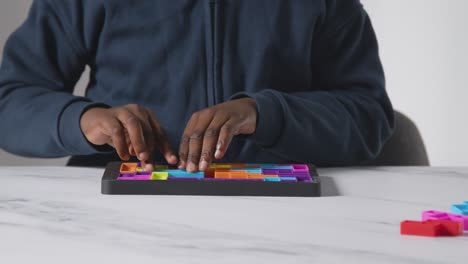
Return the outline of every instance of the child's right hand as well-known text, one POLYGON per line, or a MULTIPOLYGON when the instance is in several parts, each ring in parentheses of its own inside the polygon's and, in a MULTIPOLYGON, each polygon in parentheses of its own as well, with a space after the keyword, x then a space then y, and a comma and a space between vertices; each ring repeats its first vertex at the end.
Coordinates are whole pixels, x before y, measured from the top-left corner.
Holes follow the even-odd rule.
POLYGON ((164 131, 161 127, 154 113, 150 110, 144 107, 134 104, 111 108, 91 108, 82 115, 80 122, 81 130, 89 142, 95 145, 103 145, 107 144, 115 148, 119 156, 123 160, 128 160, 131 156, 135 156, 142 162, 142 166, 147 170, 153 170, 153 153, 156 148, 160 150, 169 164, 176 164, 178 161, 164 131))

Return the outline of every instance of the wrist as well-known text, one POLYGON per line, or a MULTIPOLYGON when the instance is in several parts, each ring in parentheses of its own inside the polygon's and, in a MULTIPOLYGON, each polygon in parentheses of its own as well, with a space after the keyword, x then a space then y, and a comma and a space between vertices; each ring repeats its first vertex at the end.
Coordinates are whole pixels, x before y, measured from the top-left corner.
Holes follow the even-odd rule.
POLYGON ((86 155, 93 154, 98 152, 87 140, 81 130, 80 122, 82 116, 85 111, 96 106, 102 105, 99 103, 94 103, 84 99, 77 98, 76 100, 72 102, 65 108, 61 114, 59 119, 58 130, 58 137, 62 147, 71 155, 86 155))
POLYGON ((109 108, 111 108, 110 107, 103 105, 99 105, 95 106, 92 106, 88 108, 84 109, 80 117, 80 127, 82 132, 84 133, 84 130, 86 130, 90 123, 91 125, 93 117, 93 116, 97 116, 100 112, 109 108))

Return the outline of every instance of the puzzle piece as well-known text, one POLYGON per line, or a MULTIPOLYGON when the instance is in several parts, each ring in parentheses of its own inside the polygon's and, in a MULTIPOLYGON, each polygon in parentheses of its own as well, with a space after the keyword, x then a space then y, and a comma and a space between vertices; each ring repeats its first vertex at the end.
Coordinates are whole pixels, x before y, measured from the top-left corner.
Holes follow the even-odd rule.
POLYGON ((466 201, 461 204, 453 204, 450 209, 452 213, 457 214, 464 215, 468 216, 468 201, 466 201))
POLYGON ((455 222, 451 221, 439 220, 417 221, 406 220, 400 223, 400 233, 403 235, 428 236, 430 237, 447 236, 459 236, 463 234, 463 227, 461 222, 455 222))
POLYGON ((151 180, 167 180, 168 176, 169 178, 169 173, 167 172, 158 172, 154 171, 156 172, 152 172, 151 176, 151 180))
POLYGON ((464 215, 450 213, 432 210, 428 210, 430 211, 424 211, 422 214, 422 219, 423 221, 432 220, 443 220, 457 222, 461 222, 463 227, 463 230, 468 230, 468 216, 464 216, 464 215))
POLYGON ((135 174, 137 172, 137 168, 141 166, 138 166, 138 164, 134 163, 133 163, 122 163, 120 169, 120 173, 123 174, 135 174))

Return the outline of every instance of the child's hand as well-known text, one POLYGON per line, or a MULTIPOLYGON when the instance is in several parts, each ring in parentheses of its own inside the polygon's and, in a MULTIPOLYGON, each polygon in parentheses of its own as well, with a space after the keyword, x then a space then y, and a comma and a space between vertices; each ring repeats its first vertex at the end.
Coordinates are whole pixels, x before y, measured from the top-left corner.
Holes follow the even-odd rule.
POLYGON ((186 169, 190 172, 194 172, 198 170, 205 171, 210 165, 214 158, 221 159, 225 154, 234 136, 242 134, 251 134, 255 132, 257 120, 257 115, 256 102, 250 98, 244 98, 226 102, 200 111, 193 114, 186 127, 182 137, 179 152, 180 163, 179 164, 180 169, 186 169))
POLYGON ((118 154, 122 160, 128 160, 131 156, 135 156, 142 162, 142 166, 147 170, 153 170, 153 160, 152 153, 156 148, 160 150, 169 164, 177 164, 177 158, 174 153, 170 144, 154 113, 148 109, 135 104, 132 104, 108 109, 104 108, 92 108, 86 111, 82 116, 80 122, 81 128, 83 133, 89 142, 96 145, 103 145, 108 144, 115 148, 118 154))

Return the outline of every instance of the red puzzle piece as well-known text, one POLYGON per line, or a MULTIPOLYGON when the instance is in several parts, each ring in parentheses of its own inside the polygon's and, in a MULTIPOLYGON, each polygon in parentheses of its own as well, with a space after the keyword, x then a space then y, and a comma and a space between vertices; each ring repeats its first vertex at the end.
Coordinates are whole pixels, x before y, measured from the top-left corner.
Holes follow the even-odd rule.
POLYGON ((441 227, 440 224, 436 225, 433 224, 426 221, 422 222, 420 221, 416 221, 406 220, 400 223, 400 233, 403 235, 409 235, 424 236, 437 237, 440 232, 441 227))
POLYGON ((430 236, 428 237, 447 236, 458 236, 463 234, 463 226, 461 222, 456 222, 440 220, 416 221, 404 220, 406 221, 401 222, 400 229, 400 233, 403 235, 430 236))
POLYGON ((440 235, 443 236, 458 236, 463 234, 463 223, 459 222, 456 222, 448 220, 429 220, 427 221, 433 224, 440 224, 441 226, 440 235))

